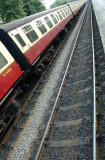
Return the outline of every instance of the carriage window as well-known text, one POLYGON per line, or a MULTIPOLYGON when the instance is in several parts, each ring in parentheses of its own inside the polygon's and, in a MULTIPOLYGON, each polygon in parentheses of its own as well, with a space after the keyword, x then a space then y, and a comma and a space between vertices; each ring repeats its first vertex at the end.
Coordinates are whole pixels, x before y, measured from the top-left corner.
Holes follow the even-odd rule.
POLYGON ((53 26, 52 22, 50 21, 49 17, 46 17, 44 18, 46 22, 49 27, 50 28, 54 27, 53 26))
POLYGON ((69 15, 69 12, 68 7, 66 10, 69 15))
POLYGON ((67 7, 68 13, 70 13, 69 7, 68 9, 67 7))
POLYGON ((57 12, 61 20, 63 19, 63 18, 59 11, 57 12))
POLYGON ((22 38, 19 34, 16 34, 15 37, 22 47, 26 46, 26 44, 22 38))
POLYGON ((0 51, 0 69, 2 69, 8 62, 5 58, 1 53, 0 51))
POLYGON ((33 29, 31 25, 29 25, 21 29, 23 30, 23 31, 26 35, 32 44, 34 42, 39 38, 35 31, 33 29))
POLYGON ((65 15, 63 11, 61 10, 60 10, 63 16, 64 18, 65 16, 65 15))
POLYGON ((59 20, 59 18, 57 14, 55 14, 58 20, 59 20))
POLYGON ((22 29, 24 33, 28 32, 28 31, 32 30, 32 26, 30 25, 28 25, 22 28, 22 29))
POLYGON ((57 24, 58 22, 56 18, 52 13, 51 16, 51 17, 54 23, 57 24))
POLYGON ((67 7, 65 10, 68 16, 68 12, 67 7))
POLYGON ((67 12, 65 8, 64 10, 66 15, 67 15, 67 12))
POLYGON ((42 34, 46 33, 47 31, 47 30, 41 20, 37 20, 39 21, 36 21, 36 24, 42 34))

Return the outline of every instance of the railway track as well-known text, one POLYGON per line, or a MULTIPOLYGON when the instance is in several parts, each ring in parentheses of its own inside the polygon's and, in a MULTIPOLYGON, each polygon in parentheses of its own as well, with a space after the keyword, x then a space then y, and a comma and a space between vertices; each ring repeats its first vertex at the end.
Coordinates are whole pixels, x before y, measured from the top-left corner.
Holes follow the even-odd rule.
POLYGON ((98 155, 96 153, 97 145, 96 132, 97 128, 96 119, 96 83, 95 70, 94 43, 93 34, 92 17, 91 4, 86 5, 79 19, 77 24, 72 32, 66 40, 64 40, 65 44, 61 44, 59 48, 63 51, 58 51, 56 58, 54 59, 55 63, 47 67, 49 69, 46 74, 43 74, 39 81, 31 93, 23 107, 23 112, 19 116, 4 139, 4 140, 0 148, 4 147, 4 150, 1 151, 0 159, 14 160, 15 159, 19 160, 38 159, 76 159, 96 159, 98 155), (7 142, 6 142, 13 129, 14 131, 12 135, 7 142), (22 117, 20 120, 21 115, 22 117))
POLYGON ((49 120, 40 145, 39 149, 35 158, 35 160, 44 159, 82 159, 92 159, 97 160, 96 146, 97 148, 96 133, 97 128, 96 111, 96 86, 95 67, 94 44, 93 35, 92 16, 91 5, 89 4, 86 14, 83 19, 77 37, 66 69, 64 73, 64 76, 53 107, 49 120))
POLYGON ((59 47, 52 60, 48 66, 40 79, 36 85, 23 106, 21 114, 16 119, 8 132, 5 136, 0 146, 2 150, 0 156, 0 160, 5 160, 3 159, 12 160, 16 159, 19 160, 24 160, 55 159, 59 160, 66 159, 76 160, 85 159, 91 160, 92 159, 105 159, 105 153, 103 149, 105 146, 105 138, 104 134, 105 120, 104 116, 105 98, 104 92, 105 88, 105 58, 101 40, 100 37, 94 14, 92 16, 91 5, 90 1, 85 7, 78 20, 77 24, 72 31, 70 30, 67 37, 64 40, 59 47), (97 120, 96 117, 96 112, 97 114, 97 120))
MULTIPOLYGON (((24 127, 21 125, 25 125, 23 124, 26 123, 26 122, 29 116, 30 118, 34 109, 35 111, 36 105, 34 108, 30 105, 36 103, 37 105, 38 97, 40 97, 40 95, 43 90, 43 89, 42 90, 42 91, 36 91, 39 86, 39 88, 38 90, 41 90, 42 87, 43 88, 41 85, 43 85, 46 81, 47 80, 43 80, 46 74, 46 73, 50 67, 55 58, 59 53, 60 48, 62 48, 62 47, 67 39, 68 39, 67 36, 70 35, 73 28, 73 26, 68 33, 67 35, 62 42, 54 55, 53 59, 51 60, 49 64, 46 68, 46 69, 36 85, 35 86, 27 99, 22 108, 22 110, 18 117, 17 117, 9 128, 6 132, 4 136, 3 134, 3 140, 1 142, 0 147, 1 153, 1 157, 0 157, 1 159, 7 156, 7 151, 11 151, 11 150, 13 146, 13 143, 11 146, 11 140, 12 142, 11 138, 9 139, 10 136, 13 131, 13 135, 14 133, 16 137, 22 129, 23 130, 24 127), (35 95, 35 99, 36 101, 33 100, 33 96, 35 95), (40 86, 41 86, 41 87, 40 89, 40 86), (21 124, 18 124, 19 123, 21 124)), ((74 37, 74 35, 72 38, 73 41, 74 37)))
MULTIPOLYGON (((92 80, 93 74, 87 78, 87 73, 91 74, 89 68, 90 63, 92 65, 92 57, 90 62, 88 64, 87 60, 92 56, 87 56, 88 52, 84 53, 82 50, 84 46, 80 47, 79 41, 84 40, 83 36, 79 39, 77 38, 79 34, 78 29, 82 21, 84 25, 85 19, 83 21, 82 18, 86 10, 87 6, 86 6, 84 11, 81 16, 79 22, 74 30, 72 34, 68 39, 66 45, 65 43, 65 48, 62 48, 62 52, 54 65, 53 65, 51 70, 49 71, 41 82, 41 84, 37 92, 33 96, 25 113, 30 115, 24 126, 21 128, 23 120, 18 124, 19 128, 15 131, 14 137, 17 137, 15 142, 11 144, 9 150, 9 154, 5 156, 8 160, 17 159, 21 160, 26 159, 38 159, 39 155, 43 155, 43 159, 61 159, 74 158, 76 151, 74 153, 72 144, 75 144, 75 149, 78 150, 78 157, 80 156, 78 148, 82 150, 87 141, 89 143, 91 137, 91 142, 90 147, 88 151, 92 149, 92 123, 91 119, 93 115, 91 111, 93 97, 92 90, 93 82, 92 80), (55 112, 55 110, 57 111, 56 116, 51 115, 56 118, 54 120, 54 124, 50 124, 50 128, 52 128, 49 139, 44 136, 43 140, 48 140, 42 142, 39 152, 38 148, 43 135, 47 135, 44 131, 52 110, 55 112), (62 90, 60 86, 62 82, 63 76, 65 72, 69 57, 74 54, 74 55, 70 60, 72 59, 70 70, 71 74, 67 73, 66 81, 63 85, 64 89, 62 90), (56 104, 55 101, 58 102, 60 100, 57 108, 53 109, 54 104, 56 104), (79 139, 81 134, 85 135, 85 139, 79 139), (46 145, 44 156, 41 152, 46 145), (19 135, 16 134, 19 129, 22 129, 19 135), (83 60, 83 67, 79 65, 83 60), (65 84, 68 80, 69 82, 65 88, 65 84), (78 57, 75 54, 78 49, 78 57), (29 114, 31 106, 33 109, 29 114), (49 144, 54 144, 54 142, 56 146, 52 146, 49 144), (87 81, 90 86, 86 86, 87 81), (73 46, 70 42, 74 41, 73 46), (77 93, 82 96, 83 97, 79 97, 77 93), (88 125, 85 129, 84 125, 88 125), (66 88, 66 93, 63 92, 66 88), (84 91, 85 92, 87 93, 83 95, 84 91), (70 149, 73 154, 71 155, 70 149), (81 146, 79 148, 79 142, 81 146), (85 88, 86 92, 83 87, 87 87, 85 88), (83 55, 79 54, 81 52, 83 55), (73 62, 75 58, 75 63, 73 62), (84 72, 86 68, 86 73, 84 72), (83 75, 81 77, 80 73, 83 75), (64 107, 66 103, 66 108, 64 107), (83 56, 84 54, 84 58, 81 57, 83 56), (81 86, 81 89, 78 88, 81 86), (60 94, 60 99, 59 96, 59 92, 60 94), (63 133, 66 132, 66 135, 63 133), (68 95, 68 91, 70 92, 68 95), (58 100, 56 98, 58 96, 58 100), (85 102, 85 98, 87 98, 85 102)), ((89 146, 85 146, 84 153, 82 153, 82 159, 84 155, 91 159, 92 155, 93 154, 85 155, 85 149, 89 146)), ((85 16, 87 24, 89 19, 85 16)), ((1 156, 7 153, 2 152, 1 156)), ((87 33, 85 35, 86 37, 89 38, 87 33)), ((86 27, 81 25, 82 29, 86 27)), ((49 130, 46 130, 49 136, 49 130)), ((87 43, 91 43, 90 39, 87 43)), ((10 141, 13 141, 13 137, 12 137, 10 141)), ((87 14, 85 15, 89 14, 89 8, 87 14)), ((87 45, 85 49, 87 52, 87 45)), ((90 27, 87 31, 89 32, 90 27)), ((92 51, 92 49, 88 51, 92 51)))

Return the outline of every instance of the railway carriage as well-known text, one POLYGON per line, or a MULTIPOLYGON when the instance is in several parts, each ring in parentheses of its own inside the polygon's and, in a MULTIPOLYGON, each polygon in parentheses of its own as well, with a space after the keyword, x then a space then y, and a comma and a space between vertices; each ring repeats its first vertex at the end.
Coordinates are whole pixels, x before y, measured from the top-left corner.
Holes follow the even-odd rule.
POLYGON ((17 83, 22 79, 25 74, 30 72, 32 66, 40 59, 43 52, 46 49, 62 30, 78 12, 80 9, 84 4, 84 0, 81 0, 63 5, 40 13, 17 20, 1 26, 0 29, 0 105, 2 105, 13 90, 17 83))
POLYGON ((84 0, 79 0, 71 3, 68 3, 69 7, 70 7, 74 17, 82 7, 84 4, 85 3, 84 0))
POLYGON ((30 64, 33 64, 34 62, 40 54, 49 44, 69 21, 73 16, 72 13, 67 5, 64 6, 58 8, 60 9, 57 8, 50 11, 46 11, 40 14, 36 14, 34 17, 32 16, 33 21, 32 19, 30 22, 24 24, 24 18, 22 24, 20 21, 20 25, 13 29, 7 32, 14 41, 21 51, 23 53, 30 64))
POLYGON ((2 98, 11 87, 16 81, 17 79, 21 77, 22 73, 22 71, 14 59, 6 48, 3 44, 4 43, 0 42, 0 99, 2 98))

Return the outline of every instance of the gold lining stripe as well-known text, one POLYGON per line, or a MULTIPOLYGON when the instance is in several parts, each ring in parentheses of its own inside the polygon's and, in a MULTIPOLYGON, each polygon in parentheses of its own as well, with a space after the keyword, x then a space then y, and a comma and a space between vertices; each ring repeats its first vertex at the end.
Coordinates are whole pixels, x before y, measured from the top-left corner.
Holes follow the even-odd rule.
POLYGON ((8 68, 15 62, 17 61, 13 61, 12 63, 7 66, 4 70, 4 71, 1 72, 0 75, 4 73, 2 72, 5 72, 7 69, 8 68))

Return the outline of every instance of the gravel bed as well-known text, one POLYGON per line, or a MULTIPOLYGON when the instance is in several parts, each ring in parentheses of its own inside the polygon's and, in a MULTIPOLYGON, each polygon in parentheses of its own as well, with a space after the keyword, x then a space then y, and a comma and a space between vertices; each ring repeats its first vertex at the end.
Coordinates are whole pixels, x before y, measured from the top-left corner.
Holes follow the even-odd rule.
POLYGON ((92 160, 93 150, 93 136, 92 138, 93 130, 93 85, 92 78, 93 74, 92 67, 92 55, 91 38, 90 40, 91 35, 90 26, 91 26, 90 21, 91 12, 90 11, 90 2, 88 8, 84 21, 78 41, 74 54, 69 72, 67 76, 67 80, 66 80, 62 95, 61 94, 60 100, 54 121, 54 125, 52 127, 48 140, 48 145, 47 145, 43 156, 43 160, 48 160, 46 159, 54 160, 52 159, 61 160, 65 159, 74 160, 85 160, 87 159, 92 160), (81 118, 81 121, 79 125, 73 124, 75 125, 67 125, 68 123, 72 124, 75 121, 79 122, 81 118), (56 127, 59 122, 60 126, 56 127), (83 44, 82 46, 80 45, 83 44), (61 125, 63 124, 64 126, 61 125))
POLYGON ((86 137, 88 132, 89 135, 91 135, 92 131, 92 123, 89 121, 85 122, 84 124, 83 120, 84 122, 84 118, 81 123, 83 123, 83 125, 79 124, 81 125, 74 125, 66 127, 64 126, 57 128, 59 127, 55 127, 54 131, 53 129, 50 136, 50 139, 52 139, 56 141, 58 140, 58 136, 59 137, 59 141, 62 140, 69 140, 69 139, 73 140, 78 138, 82 136, 86 137), (85 130, 86 132, 84 132, 85 130))
POLYGON ((47 151, 47 148, 46 148, 47 152, 46 150, 44 157, 43 160, 68 160, 68 156, 70 160, 92 160, 92 152, 91 148, 92 148, 91 144, 86 144, 88 145, 79 146, 71 147, 67 147, 59 148, 59 150, 55 149, 57 148, 49 149, 47 151))
POLYGON ((78 116, 78 118, 79 120, 82 116, 83 118, 83 114, 85 116, 89 116, 91 114, 91 110, 92 106, 91 104, 89 108, 89 106, 85 107, 83 106, 78 108, 76 107, 75 109, 71 109, 64 112, 64 109, 63 111, 59 111, 61 110, 59 109, 56 116, 56 121, 60 121, 62 120, 65 121, 63 120, 67 121, 72 120, 76 120, 78 116))
MULTIPOLYGON (((75 103, 82 102, 86 102, 87 98, 91 100, 92 102, 92 94, 91 90, 89 94, 89 92, 87 92, 83 94, 81 94, 78 93, 73 96, 73 92, 71 92, 71 95, 69 94, 70 95, 68 100, 67 96, 66 98, 61 98, 64 100, 60 101, 60 105, 67 103, 66 104, 66 105, 70 105, 71 102, 71 105, 75 103), (79 94, 80 95, 82 96, 80 98, 79 94)), ((75 93, 76 93, 76 92, 75 91, 75 93)), ((91 104, 91 106, 92 106, 92 105, 91 104)))

